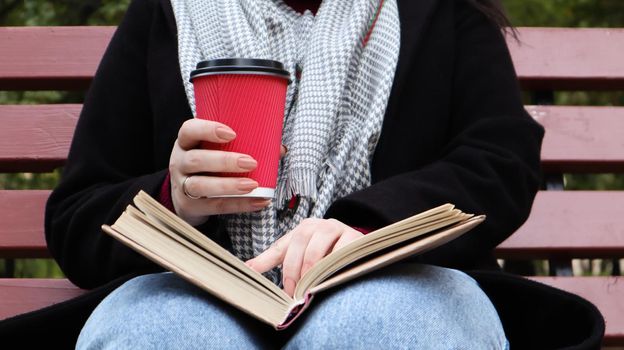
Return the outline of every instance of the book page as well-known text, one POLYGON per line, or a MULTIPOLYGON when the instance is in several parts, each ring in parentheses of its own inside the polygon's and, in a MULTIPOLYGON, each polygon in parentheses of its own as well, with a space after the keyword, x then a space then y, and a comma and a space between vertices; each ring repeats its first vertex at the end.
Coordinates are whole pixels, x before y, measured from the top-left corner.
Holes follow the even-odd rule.
POLYGON ((482 222, 486 218, 483 216, 477 216, 442 230, 424 238, 392 250, 384 254, 375 257, 371 259, 365 259, 361 263, 356 261, 355 265, 337 273, 337 274, 314 287, 309 290, 312 295, 322 291, 351 280, 416 254, 421 254, 444 244, 456 238, 469 231, 482 222))
POLYGON ((464 214, 449 203, 411 217, 370 233, 329 254, 312 267, 300 280, 295 291, 295 299, 289 297, 285 292, 262 275, 251 269, 235 256, 184 221, 141 190, 134 200, 136 208, 130 205, 112 226, 102 226, 104 231, 143 255, 224 301, 277 329, 282 329, 292 322, 309 304, 311 299, 307 291, 317 292, 339 284, 397 260, 444 243, 458 235, 460 230, 449 226, 459 223, 462 228, 469 227, 467 223, 480 221, 475 219, 467 221, 472 215, 464 214), (422 236, 433 232, 432 236, 422 236))
POLYGON ((232 276, 229 272, 209 263, 202 257, 186 247, 177 243, 173 239, 144 224, 131 220, 127 220, 125 212, 112 227, 104 226, 103 229, 114 237, 155 262, 172 271, 196 285, 237 308, 275 327, 281 322, 290 305, 278 302, 264 293, 259 293, 255 288, 250 288, 248 283, 232 276))
POLYGON ((145 192, 141 191, 135 198, 134 203, 139 209, 154 221, 168 228, 177 234, 184 237, 197 245, 203 250, 209 252, 240 272, 251 278, 268 290, 285 300, 290 300, 290 298, 285 292, 262 275, 247 266, 242 261, 225 249, 207 237, 173 213, 164 207, 145 192))
POLYGON ((246 274, 228 264, 217 256, 212 254, 191 242, 181 235, 160 224, 160 222, 150 221, 146 215, 132 206, 128 206, 125 213, 147 225, 151 226, 155 229, 165 234, 178 243, 186 247, 223 270, 228 271, 237 278, 246 283, 252 288, 256 289, 260 292, 269 295, 277 301, 286 304, 292 303, 292 299, 281 289, 258 273, 254 271, 246 274), (258 278, 252 278, 248 276, 251 274, 256 274, 263 278, 260 280, 267 283, 258 283, 258 278))
POLYGON ((301 299, 309 289, 317 285, 337 271, 365 256, 392 246, 404 241, 413 239, 419 236, 468 219, 473 216, 464 213, 447 204, 398 222, 371 233, 359 239, 354 241, 342 248, 329 254, 312 267, 300 280, 297 285, 294 296, 295 300, 301 299))

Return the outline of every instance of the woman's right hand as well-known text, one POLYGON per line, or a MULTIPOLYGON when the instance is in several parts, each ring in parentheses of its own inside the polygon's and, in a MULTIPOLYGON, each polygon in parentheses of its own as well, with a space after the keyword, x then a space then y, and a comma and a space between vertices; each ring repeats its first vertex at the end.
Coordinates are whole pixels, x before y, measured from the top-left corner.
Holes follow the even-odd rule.
POLYGON ((169 167, 171 186, 171 195, 174 208, 179 216, 190 224, 195 226, 204 223, 210 215, 248 212, 260 210, 270 203, 270 199, 254 198, 208 198, 213 196, 246 194, 258 187, 258 183, 252 179, 241 177, 223 177, 206 175, 206 173, 219 173, 224 172, 243 173, 251 171, 257 167, 257 162, 248 155, 238 153, 197 148, 202 140, 214 143, 226 143, 235 139, 236 135, 232 129, 221 123, 193 118, 188 120, 181 126, 171 154, 169 167), (184 188, 190 196, 203 198, 197 199, 192 199, 184 193, 184 188))

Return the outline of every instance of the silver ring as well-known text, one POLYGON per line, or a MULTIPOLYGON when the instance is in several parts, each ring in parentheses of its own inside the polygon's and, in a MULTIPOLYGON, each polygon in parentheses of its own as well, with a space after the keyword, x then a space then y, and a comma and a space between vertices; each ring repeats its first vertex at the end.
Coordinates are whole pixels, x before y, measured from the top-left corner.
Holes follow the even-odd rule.
POLYGON ((195 200, 202 198, 201 196, 194 196, 192 195, 187 191, 186 186, 188 179, 192 176, 186 176, 183 182, 182 187, 183 193, 189 198, 195 200))

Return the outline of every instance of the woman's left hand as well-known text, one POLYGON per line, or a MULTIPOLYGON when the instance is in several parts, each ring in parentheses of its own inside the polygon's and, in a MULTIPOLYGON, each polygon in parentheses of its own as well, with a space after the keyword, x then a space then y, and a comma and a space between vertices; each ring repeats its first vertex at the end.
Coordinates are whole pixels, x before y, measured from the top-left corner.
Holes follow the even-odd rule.
POLYGON ((354 240, 363 236, 362 233, 334 219, 310 219, 304 220, 294 229, 279 239, 268 249, 256 257, 247 261, 246 264, 258 272, 263 273, 281 264, 282 270, 284 291, 292 297, 297 283, 300 279, 313 265, 331 252, 339 249, 354 240))

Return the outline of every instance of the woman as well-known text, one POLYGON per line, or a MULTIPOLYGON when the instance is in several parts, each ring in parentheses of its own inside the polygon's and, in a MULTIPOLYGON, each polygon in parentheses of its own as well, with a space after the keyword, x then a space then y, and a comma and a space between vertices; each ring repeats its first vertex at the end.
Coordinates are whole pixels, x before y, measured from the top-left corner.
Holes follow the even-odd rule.
MULTIPOLYGON (((48 202, 46 217, 48 247, 68 277, 80 287, 93 288, 109 283, 107 291, 138 274, 152 273, 129 280, 102 301, 90 317, 78 340, 78 348, 213 347, 378 347, 503 349, 510 346, 495 307, 473 278, 455 269, 497 269, 491 251, 526 219, 539 184, 539 153, 543 129, 524 112, 512 64, 498 23, 502 17, 491 1, 327 0, 323 1, 229 0, 206 2, 190 0, 133 0, 102 61, 85 102, 62 180, 48 202), (140 189, 150 193, 213 239, 234 252, 256 270, 266 272, 290 294, 302 274, 322 256, 371 230, 449 201, 468 212, 488 215, 485 223, 462 238, 404 264, 399 264, 323 295, 313 308, 288 331, 276 333, 169 273, 160 273, 154 264, 101 233, 100 224, 113 222, 140 189), (187 73, 200 58, 257 57, 284 60, 293 80, 288 92, 284 140, 287 149, 280 170, 282 196, 272 201, 241 199, 211 199, 207 196, 246 193, 258 185, 248 179, 226 179, 201 175, 207 172, 244 172, 258 165, 248 156, 197 149, 199 141, 230 142, 237 133, 226 125, 193 119, 193 100, 187 73), (322 124, 312 138, 304 126, 322 124), (287 206, 291 195, 298 199, 298 206, 287 206)), ((479 281, 489 286, 486 272, 479 281)))

